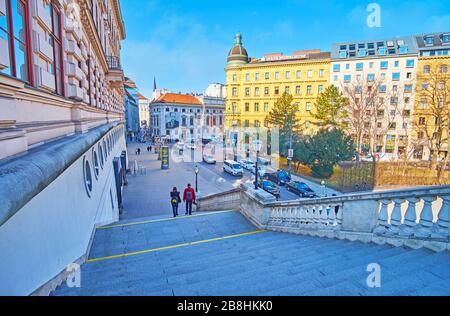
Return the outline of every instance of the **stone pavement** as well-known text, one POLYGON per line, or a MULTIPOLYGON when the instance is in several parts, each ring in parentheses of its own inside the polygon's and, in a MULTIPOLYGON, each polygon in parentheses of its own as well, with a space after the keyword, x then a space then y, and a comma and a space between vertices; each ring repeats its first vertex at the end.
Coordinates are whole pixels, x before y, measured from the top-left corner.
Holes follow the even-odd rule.
POLYGON ((416 295, 450 295, 450 252, 435 253, 424 249, 416 250, 341 240, 258 231, 239 212, 219 212, 184 218, 156 221, 100 228, 95 236, 89 261, 81 267, 81 288, 68 288, 64 283, 52 294, 58 296, 120 296, 127 295, 166 296, 242 296, 352 295, 386 295, 393 296, 416 295), (381 283, 375 289, 369 281, 373 281, 369 267, 375 264, 380 268, 381 283))
MULTIPOLYGON (((153 153, 149 154, 146 150, 147 144, 142 144, 133 143, 128 146, 129 164, 129 168, 133 168, 135 159, 139 166, 144 166, 147 170, 145 175, 138 174, 135 176, 130 174, 127 176, 128 182, 128 186, 124 190, 124 195, 123 199, 124 211, 121 216, 121 220, 159 216, 171 216, 172 212, 170 201, 170 193, 175 186, 182 193, 189 182, 195 189, 195 163, 187 162, 177 162, 171 161, 170 170, 161 170, 161 161, 158 161, 158 156, 153 153), (137 147, 141 148, 141 155, 136 157, 135 152, 137 147)), ((232 182, 227 181, 211 170, 199 164, 200 171, 198 179, 199 189, 202 195, 208 195, 230 190, 239 185, 239 180, 232 182)), ((184 215, 184 205, 180 205, 179 213, 184 215)))

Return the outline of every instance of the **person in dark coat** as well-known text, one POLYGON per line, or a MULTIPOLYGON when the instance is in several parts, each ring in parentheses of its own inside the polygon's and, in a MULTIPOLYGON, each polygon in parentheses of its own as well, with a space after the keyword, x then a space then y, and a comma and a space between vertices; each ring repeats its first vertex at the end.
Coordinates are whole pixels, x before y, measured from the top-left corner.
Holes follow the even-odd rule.
POLYGON ((170 192, 171 202, 172 207, 173 211, 174 218, 178 216, 178 209, 179 205, 181 202, 180 191, 179 193, 176 187, 174 187, 172 192, 170 192))

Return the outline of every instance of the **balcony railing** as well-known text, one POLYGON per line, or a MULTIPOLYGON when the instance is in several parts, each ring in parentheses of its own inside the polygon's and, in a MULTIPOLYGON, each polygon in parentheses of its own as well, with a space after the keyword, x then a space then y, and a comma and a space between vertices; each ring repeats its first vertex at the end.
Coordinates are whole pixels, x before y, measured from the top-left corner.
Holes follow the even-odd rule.
POLYGON ((121 67, 120 59, 119 57, 111 56, 107 56, 106 58, 109 69, 114 70, 122 70, 122 65, 121 67))

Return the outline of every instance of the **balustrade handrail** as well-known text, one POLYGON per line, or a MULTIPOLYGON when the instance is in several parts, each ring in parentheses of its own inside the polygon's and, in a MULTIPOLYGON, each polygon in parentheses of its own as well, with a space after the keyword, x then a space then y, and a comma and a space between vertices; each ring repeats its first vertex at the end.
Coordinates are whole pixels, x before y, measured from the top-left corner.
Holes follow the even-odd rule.
POLYGON ((338 196, 309 199, 290 201, 282 201, 267 203, 266 206, 271 207, 282 207, 284 206, 288 207, 306 205, 329 204, 339 204, 347 201, 364 200, 388 200, 405 198, 420 198, 432 196, 450 194, 450 186, 434 186, 430 187, 425 187, 409 189, 395 190, 390 191, 368 192, 342 195, 338 196))

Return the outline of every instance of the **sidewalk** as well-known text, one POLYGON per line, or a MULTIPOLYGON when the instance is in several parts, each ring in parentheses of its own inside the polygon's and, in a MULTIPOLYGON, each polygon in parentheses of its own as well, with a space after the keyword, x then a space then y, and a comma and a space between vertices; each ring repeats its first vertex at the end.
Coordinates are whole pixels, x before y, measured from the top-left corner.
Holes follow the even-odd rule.
MULTIPOLYGON (((146 175, 137 174, 136 176, 131 174, 127 174, 128 186, 125 187, 123 200, 124 210, 121 216, 121 220, 162 216, 168 217, 173 216, 170 201, 170 193, 175 186, 182 194, 188 183, 195 189, 195 163, 177 163, 171 161, 170 170, 161 170, 161 161, 158 161, 158 155, 153 153, 149 154, 146 149, 146 144, 133 143, 128 145, 129 168, 134 168, 135 159, 138 163, 138 165, 146 168, 146 175), (141 150, 141 156, 136 156, 135 151, 138 146, 141 150)), ((222 192, 234 188, 233 183, 229 183, 225 181, 219 176, 201 165, 199 165, 200 171, 198 179, 199 190, 203 196, 222 192)), ((179 211, 180 215, 184 215, 184 204, 182 204, 179 211)))

